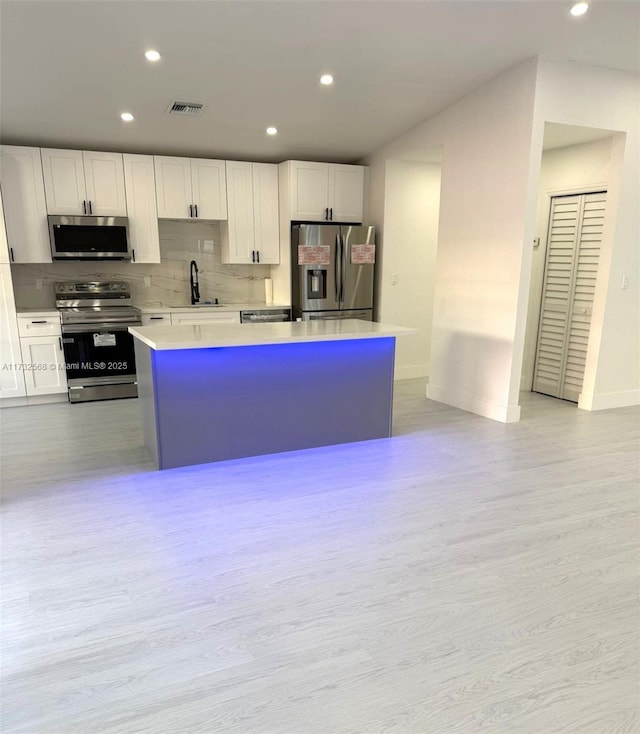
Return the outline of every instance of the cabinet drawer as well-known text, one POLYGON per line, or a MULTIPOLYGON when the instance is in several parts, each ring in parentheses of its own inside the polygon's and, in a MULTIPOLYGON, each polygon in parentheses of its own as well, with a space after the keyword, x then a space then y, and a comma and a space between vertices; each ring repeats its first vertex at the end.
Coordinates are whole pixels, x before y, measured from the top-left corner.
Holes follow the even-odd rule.
POLYGON ((142 314, 141 319, 143 326, 158 325, 171 325, 171 314, 167 312, 168 313, 152 313, 142 314))
POLYGON ((61 335, 61 327, 59 317, 41 317, 35 316, 31 317, 23 316, 18 316, 18 323, 19 335, 22 337, 32 337, 57 335, 61 335))

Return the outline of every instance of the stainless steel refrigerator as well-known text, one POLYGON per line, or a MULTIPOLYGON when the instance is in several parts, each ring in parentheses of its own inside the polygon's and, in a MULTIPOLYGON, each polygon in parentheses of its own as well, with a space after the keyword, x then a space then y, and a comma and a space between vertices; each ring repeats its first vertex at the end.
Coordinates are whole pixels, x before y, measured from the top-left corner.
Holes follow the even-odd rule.
POLYGON ((373 317, 373 298, 375 255, 375 228, 371 226, 324 224, 293 224, 291 233, 292 253, 292 297, 293 317, 305 320, 358 318, 371 321, 373 317))

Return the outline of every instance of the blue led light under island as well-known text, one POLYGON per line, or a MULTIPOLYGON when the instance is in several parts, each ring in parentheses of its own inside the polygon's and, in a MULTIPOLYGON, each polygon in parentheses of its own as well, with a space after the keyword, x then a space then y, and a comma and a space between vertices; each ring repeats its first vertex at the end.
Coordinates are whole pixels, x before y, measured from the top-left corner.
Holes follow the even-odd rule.
MULTIPOLYGON (((145 443, 160 469, 387 437, 391 434, 395 337, 359 338, 293 341, 192 348, 154 348, 139 338, 135 339, 139 397, 142 409, 145 443)), ((177 330, 192 327, 169 327, 178 344, 181 335, 177 330)), ((264 325, 241 325, 239 329, 257 329, 264 325)))

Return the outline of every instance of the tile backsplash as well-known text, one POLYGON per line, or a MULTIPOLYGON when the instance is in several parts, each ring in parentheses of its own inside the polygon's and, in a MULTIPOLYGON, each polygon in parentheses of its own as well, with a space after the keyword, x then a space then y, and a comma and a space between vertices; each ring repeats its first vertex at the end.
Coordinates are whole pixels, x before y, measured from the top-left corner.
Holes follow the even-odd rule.
POLYGON ((161 263, 151 264, 107 262, 101 263, 79 261, 68 263, 22 264, 11 265, 17 309, 54 307, 53 283, 61 281, 122 280, 130 283, 134 303, 141 305, 176 305, 189 303, 189 262, 196 259, 199 270, 201 301, 218 299, 222 303, 265 303, 264 279, 270 277, 270 267, 266 265, 237 265, 223 264, 221 260, 221 230, 219 222, 201 222, 161 220, 159 224, 161 263), (150 276, 150 287, 145 286, 145 276, 150 276), (41 288, 36 287, 39 280, 41 288))

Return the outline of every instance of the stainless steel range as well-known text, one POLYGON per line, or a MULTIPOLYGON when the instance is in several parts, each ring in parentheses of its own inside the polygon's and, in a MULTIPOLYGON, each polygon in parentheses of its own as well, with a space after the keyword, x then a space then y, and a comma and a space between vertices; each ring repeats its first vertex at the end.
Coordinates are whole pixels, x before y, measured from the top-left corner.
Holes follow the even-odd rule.
POLYGON ((110 281, 80 283, 68 282, 55 284, 56 306, 61 313, 62 337, 69 389, 69 401, 76 402, 133 397, 137 397, 137 387, 133 339, 128 332, 128 327, 141 324, 140 310, 131 305, 130 289, 127 283, 110 281))

